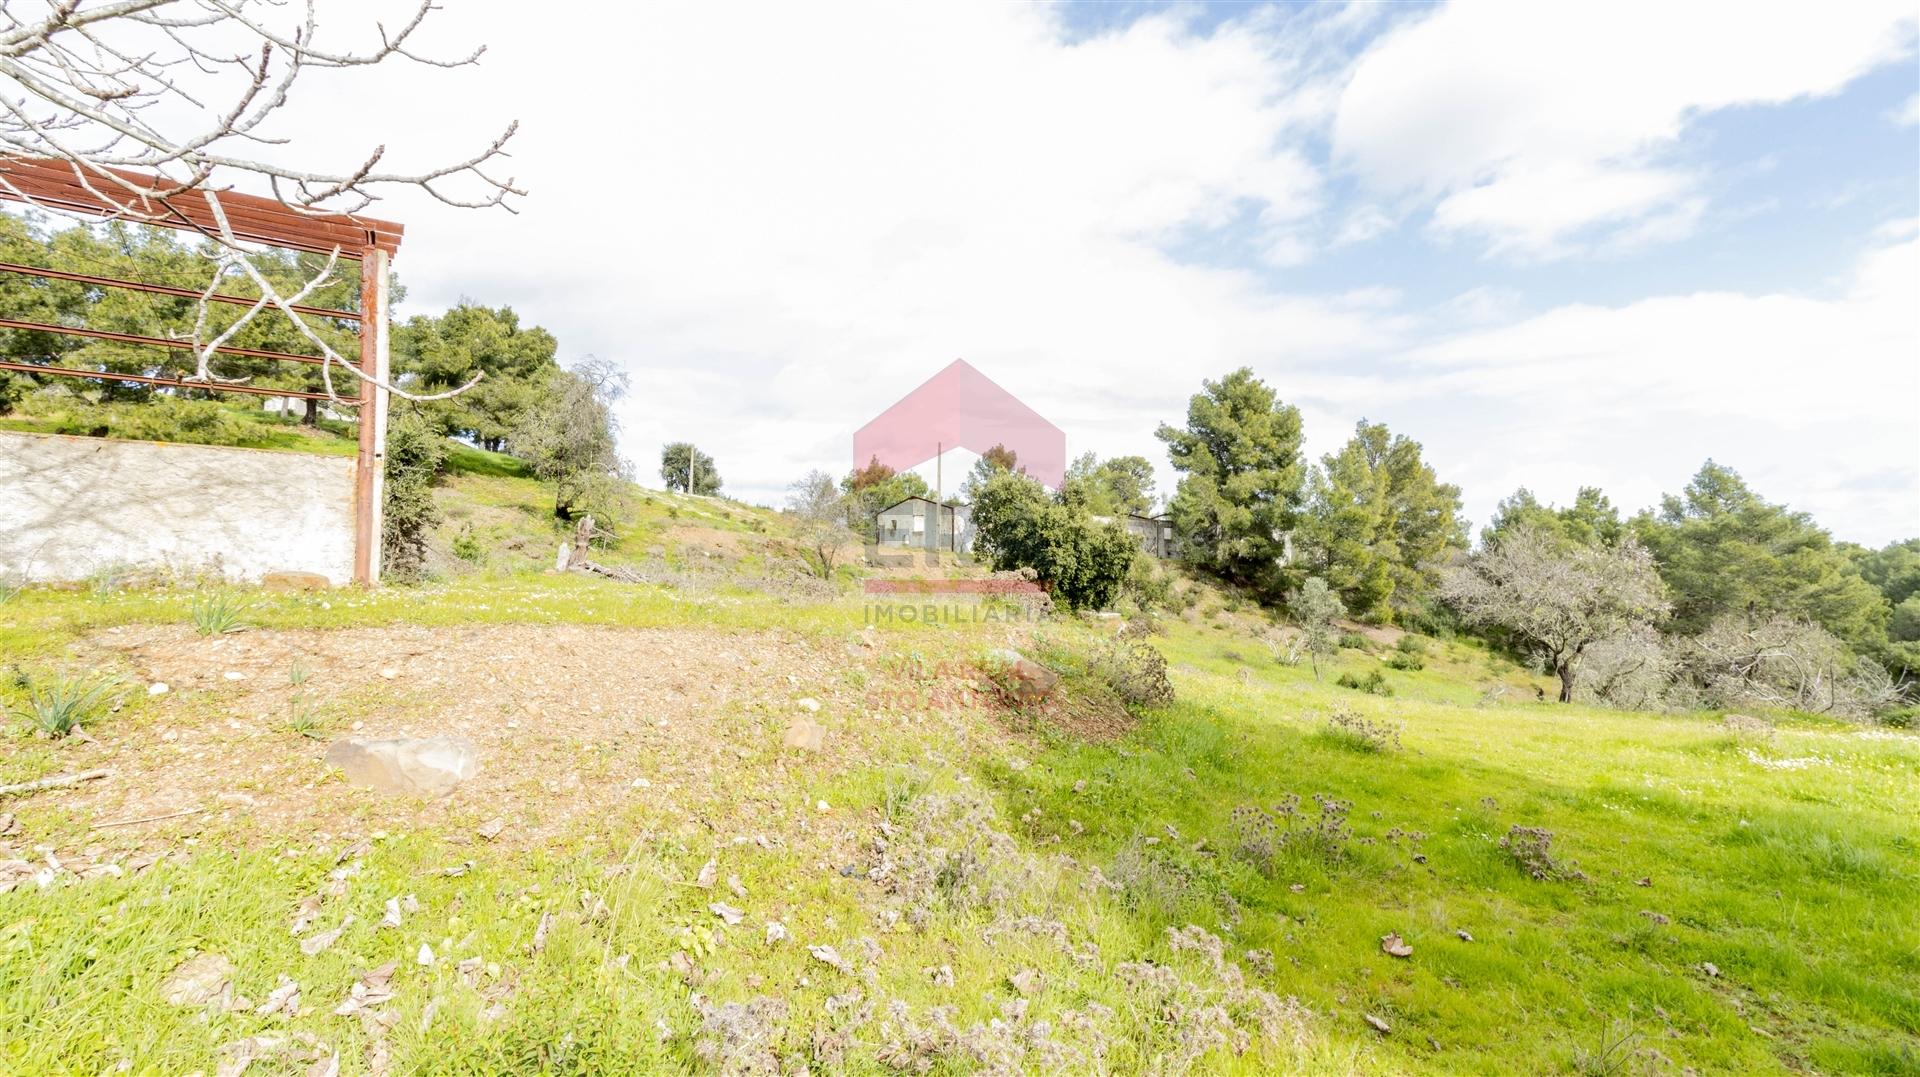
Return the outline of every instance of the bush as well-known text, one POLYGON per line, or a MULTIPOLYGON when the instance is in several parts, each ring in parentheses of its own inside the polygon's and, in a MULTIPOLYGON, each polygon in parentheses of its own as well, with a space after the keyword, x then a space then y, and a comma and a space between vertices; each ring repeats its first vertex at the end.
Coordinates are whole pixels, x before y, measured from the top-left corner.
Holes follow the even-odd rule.
POLYGON ((1152 707, 1170 705, 1176 698, 1164 656, 1152 645, 1115 640, 1106 645, 1097 666, 1107 682, 1129 707, 1152 707))
POLYGON ((485 547, 470 525, 461 529, 452 540, 451 548, 455 557, 466 562, 476 564, 483 562, 487 556, 485 547))
POLYGON ((1380 696, 1392 696, 1392 689, 1386 682, 1384 675, 1379 669, 1370 670, 1364 677, 1349 673, 1343 673, 1336 680, 1336 685, 1342 687, 1380 696))
POLYGON ((1421 654, 1409 652, 1404 650, 1397 650, 1388 655, 1383 661, 1384 665, 1389 668, 1401 671, 1418 671, 1424 669, 1424 660, 1421 654))
POLYGON ((1352 649, 1364 651, 1369 650, 1370 642, 1364 635, 1354 632, 1344 632, 1338 638, 1338 646, 1343 649, 1352 649))
POLYGON ((398 582, 407 583, 422 581, 427 574, 428 534, 441 519, 431 487, 446 457, 446 444, 417 409, 403 408, 390 414, 386 446, 382 576, 398 582))
POLYGON ((1096 524, 1086 514, 1054 502, 1039 483, 1022 475, 1000 474, 989 480, 974 498, 973 521, 977 531, 976 550, 989 557, 995 570, 1031 569, 1039 581, 1048 586, 1054 600, 1072 609, 1105 608, 1111 604, 1140 554, 1133 538, 1118 523, 1096 524))

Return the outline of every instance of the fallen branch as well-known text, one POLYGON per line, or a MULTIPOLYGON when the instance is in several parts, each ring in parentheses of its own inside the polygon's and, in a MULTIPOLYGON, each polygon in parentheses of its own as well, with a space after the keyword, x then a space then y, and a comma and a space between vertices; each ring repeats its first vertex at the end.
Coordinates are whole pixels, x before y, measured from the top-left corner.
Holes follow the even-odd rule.
POLYGON ((98 769, 72 774, 55 776, 12 785, 0 786, 0 796, 24 794, 50 789, 69 787, 83 782, 107 778, 112 772, 107 769, 98 769))
POLYGON ((129 819, 115 820, 91 824, 88 829, 92 830, 160 821, 201 813, 204 809, 195 807, 163 814, 129 819))

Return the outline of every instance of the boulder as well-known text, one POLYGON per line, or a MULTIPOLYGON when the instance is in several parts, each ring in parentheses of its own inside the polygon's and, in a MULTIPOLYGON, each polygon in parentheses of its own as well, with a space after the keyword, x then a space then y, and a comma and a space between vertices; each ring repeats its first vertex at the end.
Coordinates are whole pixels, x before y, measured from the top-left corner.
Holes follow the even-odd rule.
POLYGON ((1059 680, 1059 674, 1012 649, 1000 648, 988 652, 986 659, 987 667, 999 685, 1018 703, 1028 705, 1043 701, 1049 697, 1059 680))
POLYGON ((478 773, 478 752, 466 738, 438 736, 427 738, 370 739, 353 737, 331 744, 324 758, 325 764, 341 769, 350 783, 385 793, 439 796, 450 792, 456 785, 478 773))
POLYGON ((264 590, 288 592, 293 591, 316 591, 329 589, 332 585, 326 576, 311 572, 281 571, 283 572, 269 572, 262 577, 260 584, 264 590))

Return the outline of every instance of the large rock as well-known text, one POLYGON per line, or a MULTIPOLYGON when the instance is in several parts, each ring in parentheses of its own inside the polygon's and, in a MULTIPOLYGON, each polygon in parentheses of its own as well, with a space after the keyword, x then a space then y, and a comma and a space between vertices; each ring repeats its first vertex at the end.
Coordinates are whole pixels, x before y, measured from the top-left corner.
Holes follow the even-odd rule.
POLYGON ((478 754, 472 743, 461 737, 438 736, 427 738, 370 739, 352 738, 335 742, 327 751, 324 762, 342 770, 351 783, 386 793, 441 796, 478 772, 478 754))
POLYGON ((1052 692, 1059 680, 1059 674, 1012 649, 1000 648, 987 652, 986 663, 989 671, 1001 687, 1018 703, 1028 705, 1044 701, 1052 692))
POLYGON ((266 573, 259 582, 262 588, 269 591, 318 591, 330 589, 331 583, 327 577, 318 573, 291 571, 279 571, 266 573))

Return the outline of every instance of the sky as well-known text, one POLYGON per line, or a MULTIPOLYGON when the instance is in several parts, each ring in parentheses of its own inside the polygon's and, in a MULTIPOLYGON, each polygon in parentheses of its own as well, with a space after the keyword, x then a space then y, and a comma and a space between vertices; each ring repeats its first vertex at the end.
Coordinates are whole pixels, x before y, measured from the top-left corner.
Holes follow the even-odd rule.
POLYGON ((690 438, 714 456, 731 495, 771 505, 808 469, 848 470, 853 431, 954 358, 964 358, 1066 431, 1069 453, 1142 454, 1158 463, 1163 495, 1176 483, 1154 428, 1180 420, 1202 381, 1247 365, 1304 414, 1310 456, 1334 452, 1363 417, 1416 439, 1478 525, 1518 486, 1559 504, 1594 484, 1630 513, 1678 490, 1708 457, 1738 470, 1766 497, 1809 511, 1840 538, 1875 545, 1920 534, 1920 78, 1914 3, 1165 5, 634 4, 545 19, 504 0, 468 0, 436 15, 422 43, 450 55, 486 44, 478 66, 322 73, 304 84, 284 124, 300 154, 360 160, 376 141, 400 164, 457 159, 517 118, 512 171, 528 191, 517 212, 463 211, 399 196, 375 212, 405 221, 403 316, 466 300, 508 306, 558 335, 563 362, 594 354, 629 372, 620 440, 642 483, 656 484, 660 444, 690 438))

